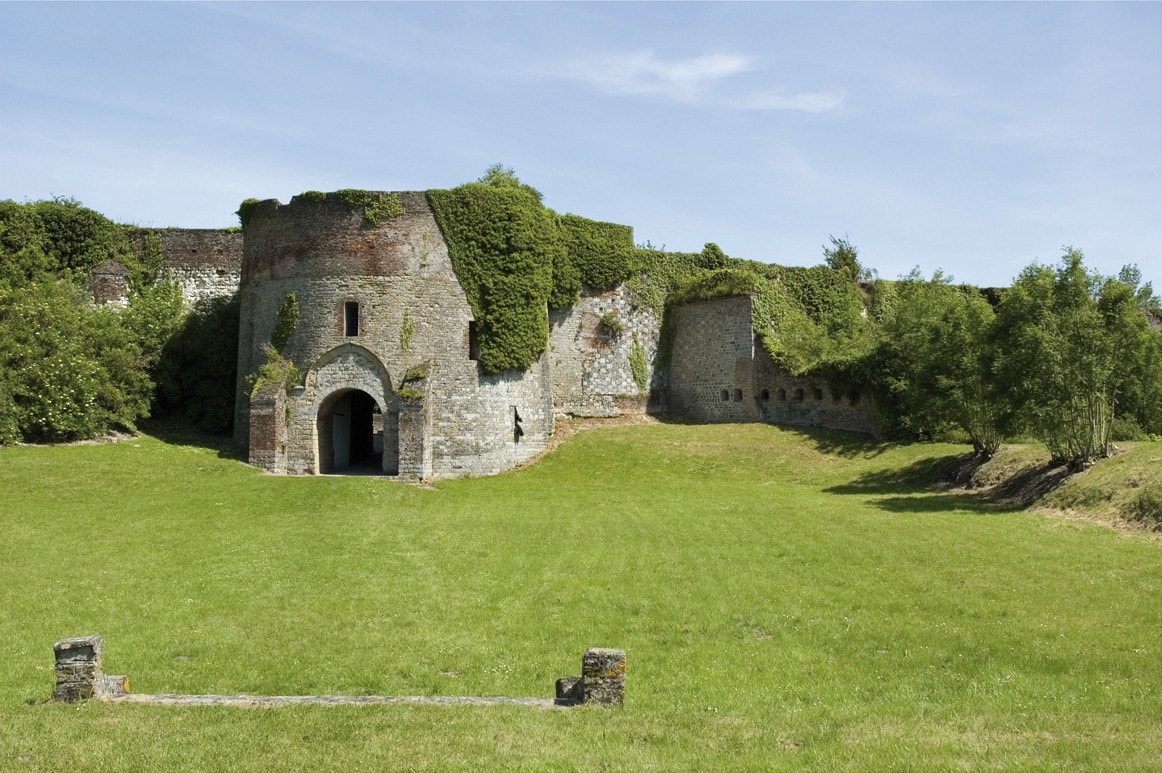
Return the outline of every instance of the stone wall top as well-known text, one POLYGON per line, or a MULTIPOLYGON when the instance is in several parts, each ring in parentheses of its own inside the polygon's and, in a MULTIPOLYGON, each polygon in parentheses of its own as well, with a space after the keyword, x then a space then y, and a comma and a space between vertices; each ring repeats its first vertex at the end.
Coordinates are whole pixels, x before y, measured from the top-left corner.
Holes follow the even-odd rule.
POLYGON ((405 213, 372 225, 367 224, 360 210, 350 208, 330 194, 324 199, 296 197, 287 205, 274 200, 258 202, 247 221, 244 251, 244 283, 282 278, 380 276, 450 273, 447 251, 424 192, 397 192, 405 213))

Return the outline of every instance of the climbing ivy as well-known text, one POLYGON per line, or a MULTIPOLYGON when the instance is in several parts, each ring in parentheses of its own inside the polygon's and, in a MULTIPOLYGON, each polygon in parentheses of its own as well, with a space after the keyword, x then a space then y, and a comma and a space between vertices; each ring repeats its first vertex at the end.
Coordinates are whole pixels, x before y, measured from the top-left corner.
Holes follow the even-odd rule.
POLYGON ((632 229, 628 226, 591 220, 571 214, 559 216, 558 220, 570 262, 577 269, 582 285, 594 290, 608 290, 616 288, 630 276, 634 248, 632 238, 632 229))
POLYGON ((644 392, 648 385, 648 360, 646 351, 639 340, 636 331, 633 335, 633 343, 628 354, 628 358, 632 376, 634 380, 639 392, 644 392))
POLYGON ((535 193, 523 187, 501 187, 480 183, 469 183, 450 190, 430 190, 427 196, 449 249, 452 266, 466 294, 478 325, 480 340, 479 364, 484 373, 494 374, 513 370, 526 371, 546 349, 548 334, 548 302, 553 286, 553 268, 564 260, 561 253, 565 251, 555 217, 540 202, 535 193))
POLYGON ((412 318, 408 309, 405 309, 400 331, 400 345, 402 350, 406 352, 410 351, 412 339, 416 329, 416 323, 412 318))
POLYGON ((295 293, 287 294, 276 315, 276 320, 271 335, 271 346, 280 354, 284 351, 297 326, 299 315, 299 304, 295 293))

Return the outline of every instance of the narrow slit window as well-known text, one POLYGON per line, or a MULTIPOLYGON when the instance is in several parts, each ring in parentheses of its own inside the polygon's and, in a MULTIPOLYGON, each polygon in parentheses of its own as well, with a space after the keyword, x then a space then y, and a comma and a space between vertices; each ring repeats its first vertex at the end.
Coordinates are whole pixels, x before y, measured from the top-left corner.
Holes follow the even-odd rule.
POLYGON ((354 301, 348 301, 344 303, 344 335, 349 337, 358 336, 359 332, 359 303, 354 301))
POLYGON ((471 361, 478 361, 480 353, 480 339, 478 326, 476 321, 469 321, 468 326, 468 356, 471 361))

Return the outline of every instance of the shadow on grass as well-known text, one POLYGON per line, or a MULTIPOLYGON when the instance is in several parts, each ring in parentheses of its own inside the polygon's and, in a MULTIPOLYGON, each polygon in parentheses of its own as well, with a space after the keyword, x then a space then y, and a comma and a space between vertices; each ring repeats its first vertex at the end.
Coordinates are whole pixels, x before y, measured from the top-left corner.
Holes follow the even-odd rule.
POLYGON ((851 431, 809 427, 795 427, 784 425, 772 425, 784 432, 797 435, 818 452, 845 458, 871 458, 879 455, 894 447, 900 447, 900 443, 889 443, 877 440, 869 435, 851 431))
POLYGON ((183 446, 215 451, 218 457, 245 463, 247 459, 245 451, 236 448, 231 437, 209 434, 185 422, 169 419, 149 419, 138 426, 141 432, 168 445, 183 446))
POLYGON ((983 513, 1016 512, 1029 507, 1065 481, 1071 473, 1067 467, 1043 462, 1016 469, 1010 474, 1003 471, 989 480, 989 475, 983 475, 989 462, 969 454, 952 454, 943 456, 918 460, 907 466, 868 472, 847 483, 825 489, 830 494, 881 494, 888 495, 871 503, 891 512, 933 512, 961 510, 983 513))

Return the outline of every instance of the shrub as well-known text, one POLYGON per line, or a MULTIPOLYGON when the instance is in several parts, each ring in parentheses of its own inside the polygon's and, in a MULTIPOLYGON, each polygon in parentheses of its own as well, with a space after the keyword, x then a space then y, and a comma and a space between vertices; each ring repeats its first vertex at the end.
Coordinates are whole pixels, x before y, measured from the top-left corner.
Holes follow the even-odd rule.
POLYGON ((337 200, 353 211, 361 211, 365 225, 374 226, 385 220, 403 215, 404 211, 401 199, 396 193, 391 193, 351 189, 343 189, 333 193, 337 200))

